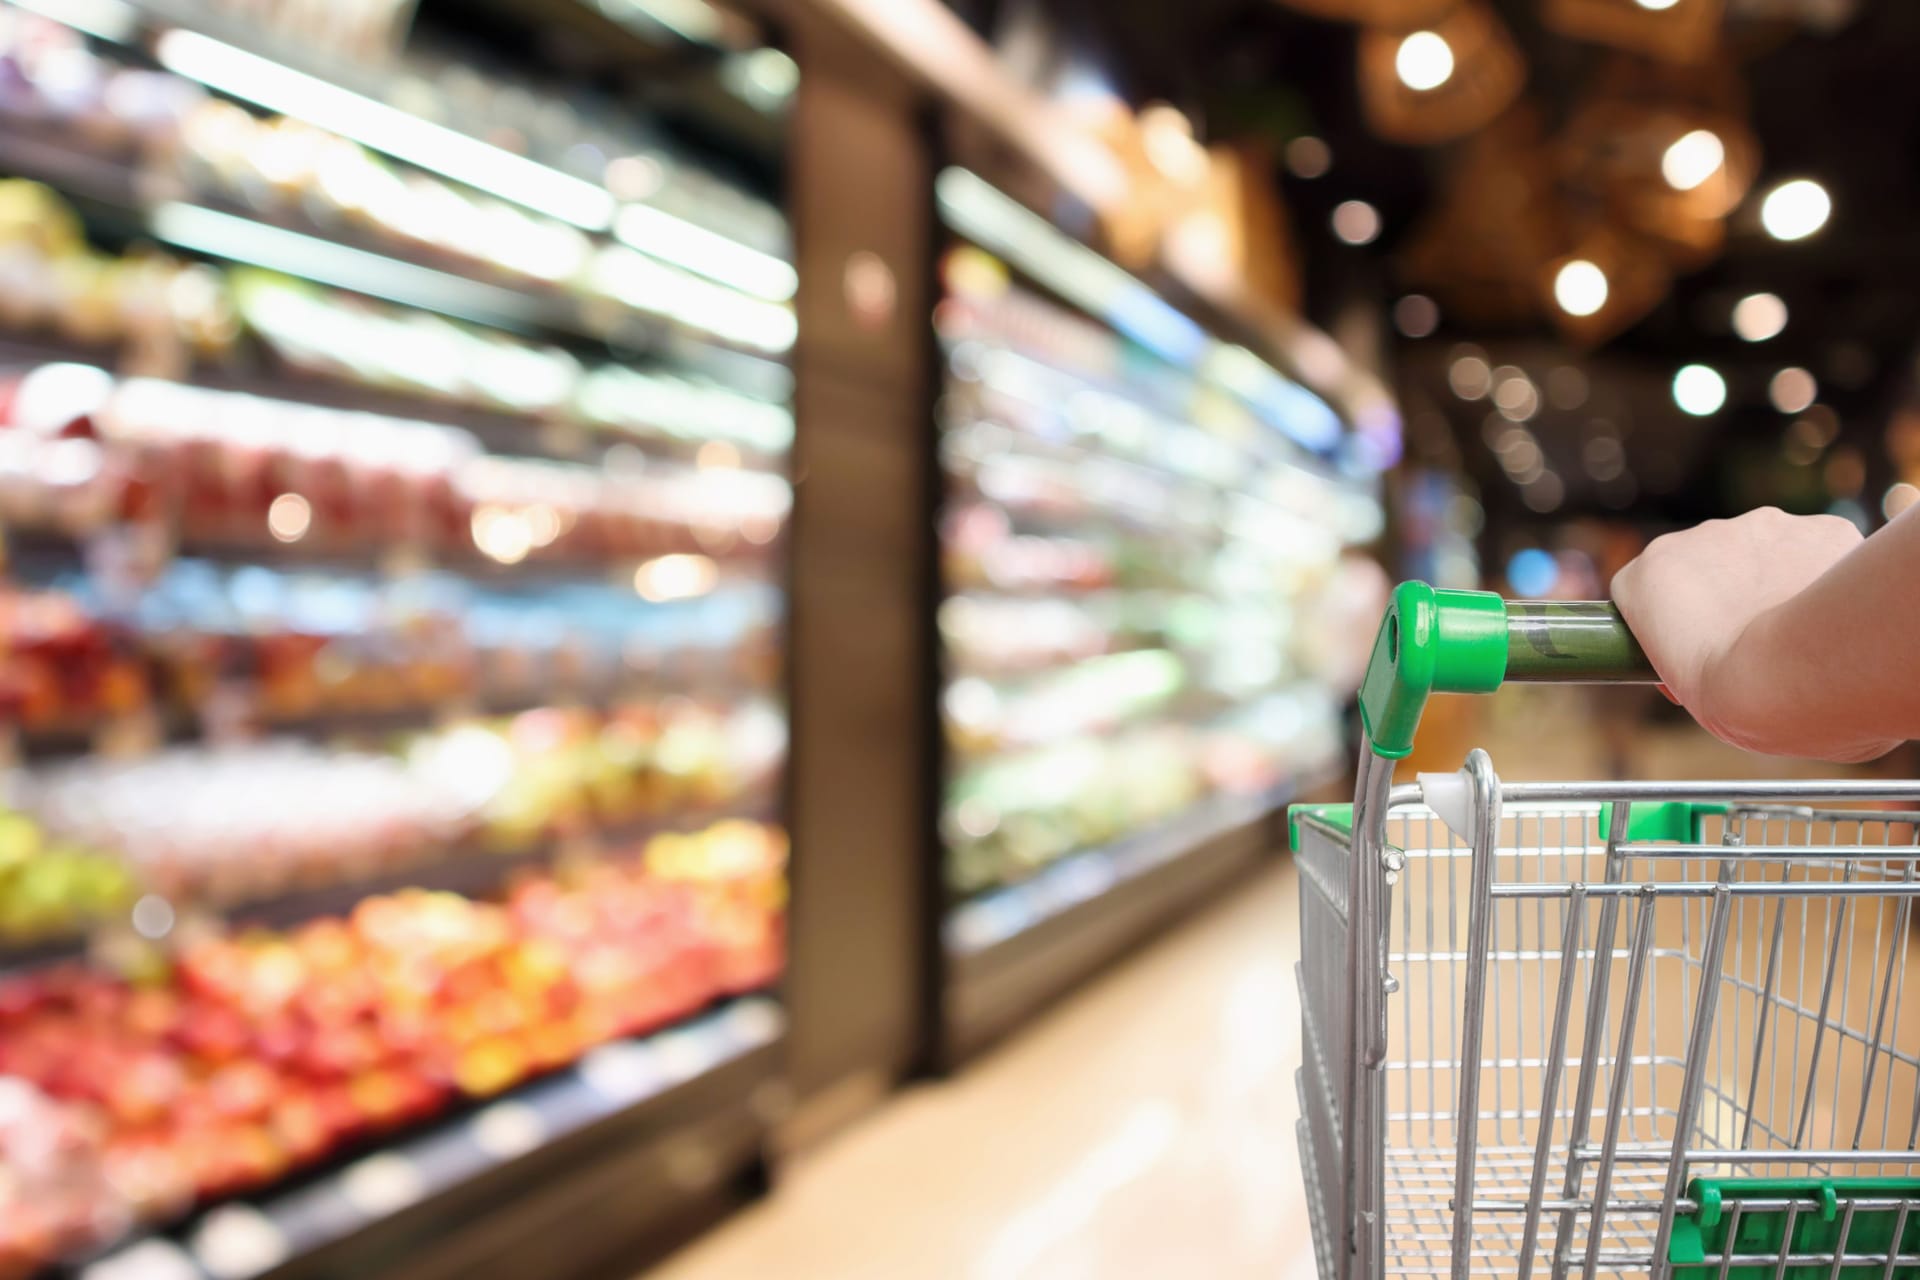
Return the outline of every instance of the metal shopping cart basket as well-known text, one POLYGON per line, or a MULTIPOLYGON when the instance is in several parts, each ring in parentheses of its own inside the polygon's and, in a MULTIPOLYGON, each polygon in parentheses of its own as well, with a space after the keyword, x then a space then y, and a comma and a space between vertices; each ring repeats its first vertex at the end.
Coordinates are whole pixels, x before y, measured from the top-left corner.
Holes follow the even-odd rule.
POLYGON ((1920 1280, 1920 1007, 1920 963, 1908 950, 1920 872, 1920 782, 1502 784, 1481 750, 1459 772, 1392 785, 1430 692, 1488 692, 1510 681, 1651 682, 1645 659, 1610 604, 1528 604, 1408 583, 1395 591, 1360 697, 1366 736, 1353 806, 1297 806, 1291 816, 1301 880, 1303 1052, 1299 1138, 1321 1280, 1376 1280, 1388 1276, 1897 1277, 1920 1280))

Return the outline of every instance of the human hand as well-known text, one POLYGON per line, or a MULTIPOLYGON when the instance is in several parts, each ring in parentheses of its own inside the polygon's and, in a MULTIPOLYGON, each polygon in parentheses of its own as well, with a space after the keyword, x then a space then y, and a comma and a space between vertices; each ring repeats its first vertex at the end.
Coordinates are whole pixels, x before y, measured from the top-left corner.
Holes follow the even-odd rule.
POLYGON ((1795 517, 1770 507, 1658 538, 1613 578, 1612 595, 1672 697, 1718 738, 1754 752, 1856 762, 1882 755, 1898 741, 1851 730, 1842 717, 1828 715, 1816 695, 1821 665, 1835 656, 1781 640, 1777 621, 1780 610, 1864 541, 1852 522, 1833 516, 1795 517))

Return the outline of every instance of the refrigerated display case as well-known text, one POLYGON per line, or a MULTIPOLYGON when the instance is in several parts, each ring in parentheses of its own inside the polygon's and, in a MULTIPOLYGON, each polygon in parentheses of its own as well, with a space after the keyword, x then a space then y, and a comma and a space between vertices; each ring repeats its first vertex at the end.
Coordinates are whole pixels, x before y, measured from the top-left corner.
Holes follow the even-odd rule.
POLYGON ((580 1274, 673 1227, 677 1204, 751 1178, 778 1102, 786 900, 784 644, 795 287, 777 147, 792 63, 736 39, 682 67, 693 107, 635 106, 607 79, 545 73, 512 5, 391 4, 312 6, 36 1, 0 6, 0 1157, 0 1276, 171 1277, 580 1274), (689 124, 716 95, 759 120, 756 136, 730 151, 728 114, 689 124))
POLYGON ((1311 604, 1344 555, 1381 535, 1382 513, 1371 448, 1332 407, 1244 345, 1070 237, 971 171, 954 167, 937 176, 935 205, 949 241, 939 262, 937 427, 940 471, 938 913, 940 945, 939 1058, 962 1058, 1110 954, 1271 847, 1271 821, 1291 797, 1342 768, 1341 692, 1328 688, 1309 663, 1321 617, 1311 604))

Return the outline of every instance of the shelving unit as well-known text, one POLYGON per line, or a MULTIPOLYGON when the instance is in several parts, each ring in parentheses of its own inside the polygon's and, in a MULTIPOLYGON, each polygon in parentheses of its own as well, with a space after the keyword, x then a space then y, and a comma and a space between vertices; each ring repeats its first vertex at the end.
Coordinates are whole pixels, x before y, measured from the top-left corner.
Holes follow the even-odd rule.
POLYGON ((1346 550, 1375 539, 1383 527, 1378 478, 1342 414, 1250 350, 1228 321, 1168 299, 966 169, 948 168, 935 181, 944 293, 933 315, 942 367, 935 390, 941 468, 940 771, 935 844, 942 883, 933 896, 937 949, 929 1032, 936 1066, 964 1060, 1284 844, 1277 822, 1289 798, 1337 772, 1343 755, 1337 706, 1303 658, 1316 592, 1346 550))
POLYGON ((0 1075, 39 1122, 72 1129, 53 1197, 0 1201, 0 1270, 27 1263, 70 1280, 235 1280, 240 1276, 580 1274, 636 1260, 764 1182, 763 1144, 782 1111, 786 571, 797 275, 780 194, 786 84, 740 82, 742 66, 791 73, 773 50, 663 42, 652 65, 677 69, 685 106, 621 101, 614 75, 539 78, 516 4, 422 5, 414 28, 348 51, 208 0, 0 4, 0 277, 0 743, 0 1075), (63 59, 58 94, 41 90, 48 49, 63 59))

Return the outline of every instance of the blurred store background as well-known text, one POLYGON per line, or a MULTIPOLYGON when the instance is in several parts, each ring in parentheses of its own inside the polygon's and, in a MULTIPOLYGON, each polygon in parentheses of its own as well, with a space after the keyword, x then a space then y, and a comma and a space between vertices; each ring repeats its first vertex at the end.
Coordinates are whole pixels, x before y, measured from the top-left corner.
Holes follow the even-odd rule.
MULTIPOLYGON (((1882 0, 0 0, 0 1280, 626 1276, 675 1250, 686 1278, 1310 1275, 1292 1146, 1291 922, 1283 808, 1351 785, 1352 693, 1393 580, 1582 600, 1659 532, 1768 503, 1876 527, 1920 498, 1919 6, 1882 0), (1101 975, 1186 918, 1207 921, 1120 973, 1101 975)), ((1832 773, 1715 747, 1657 695, 1534 690, 1439 704, 1411 767, 1451 768, 1479 743, 1514 777, 1832 773)))

